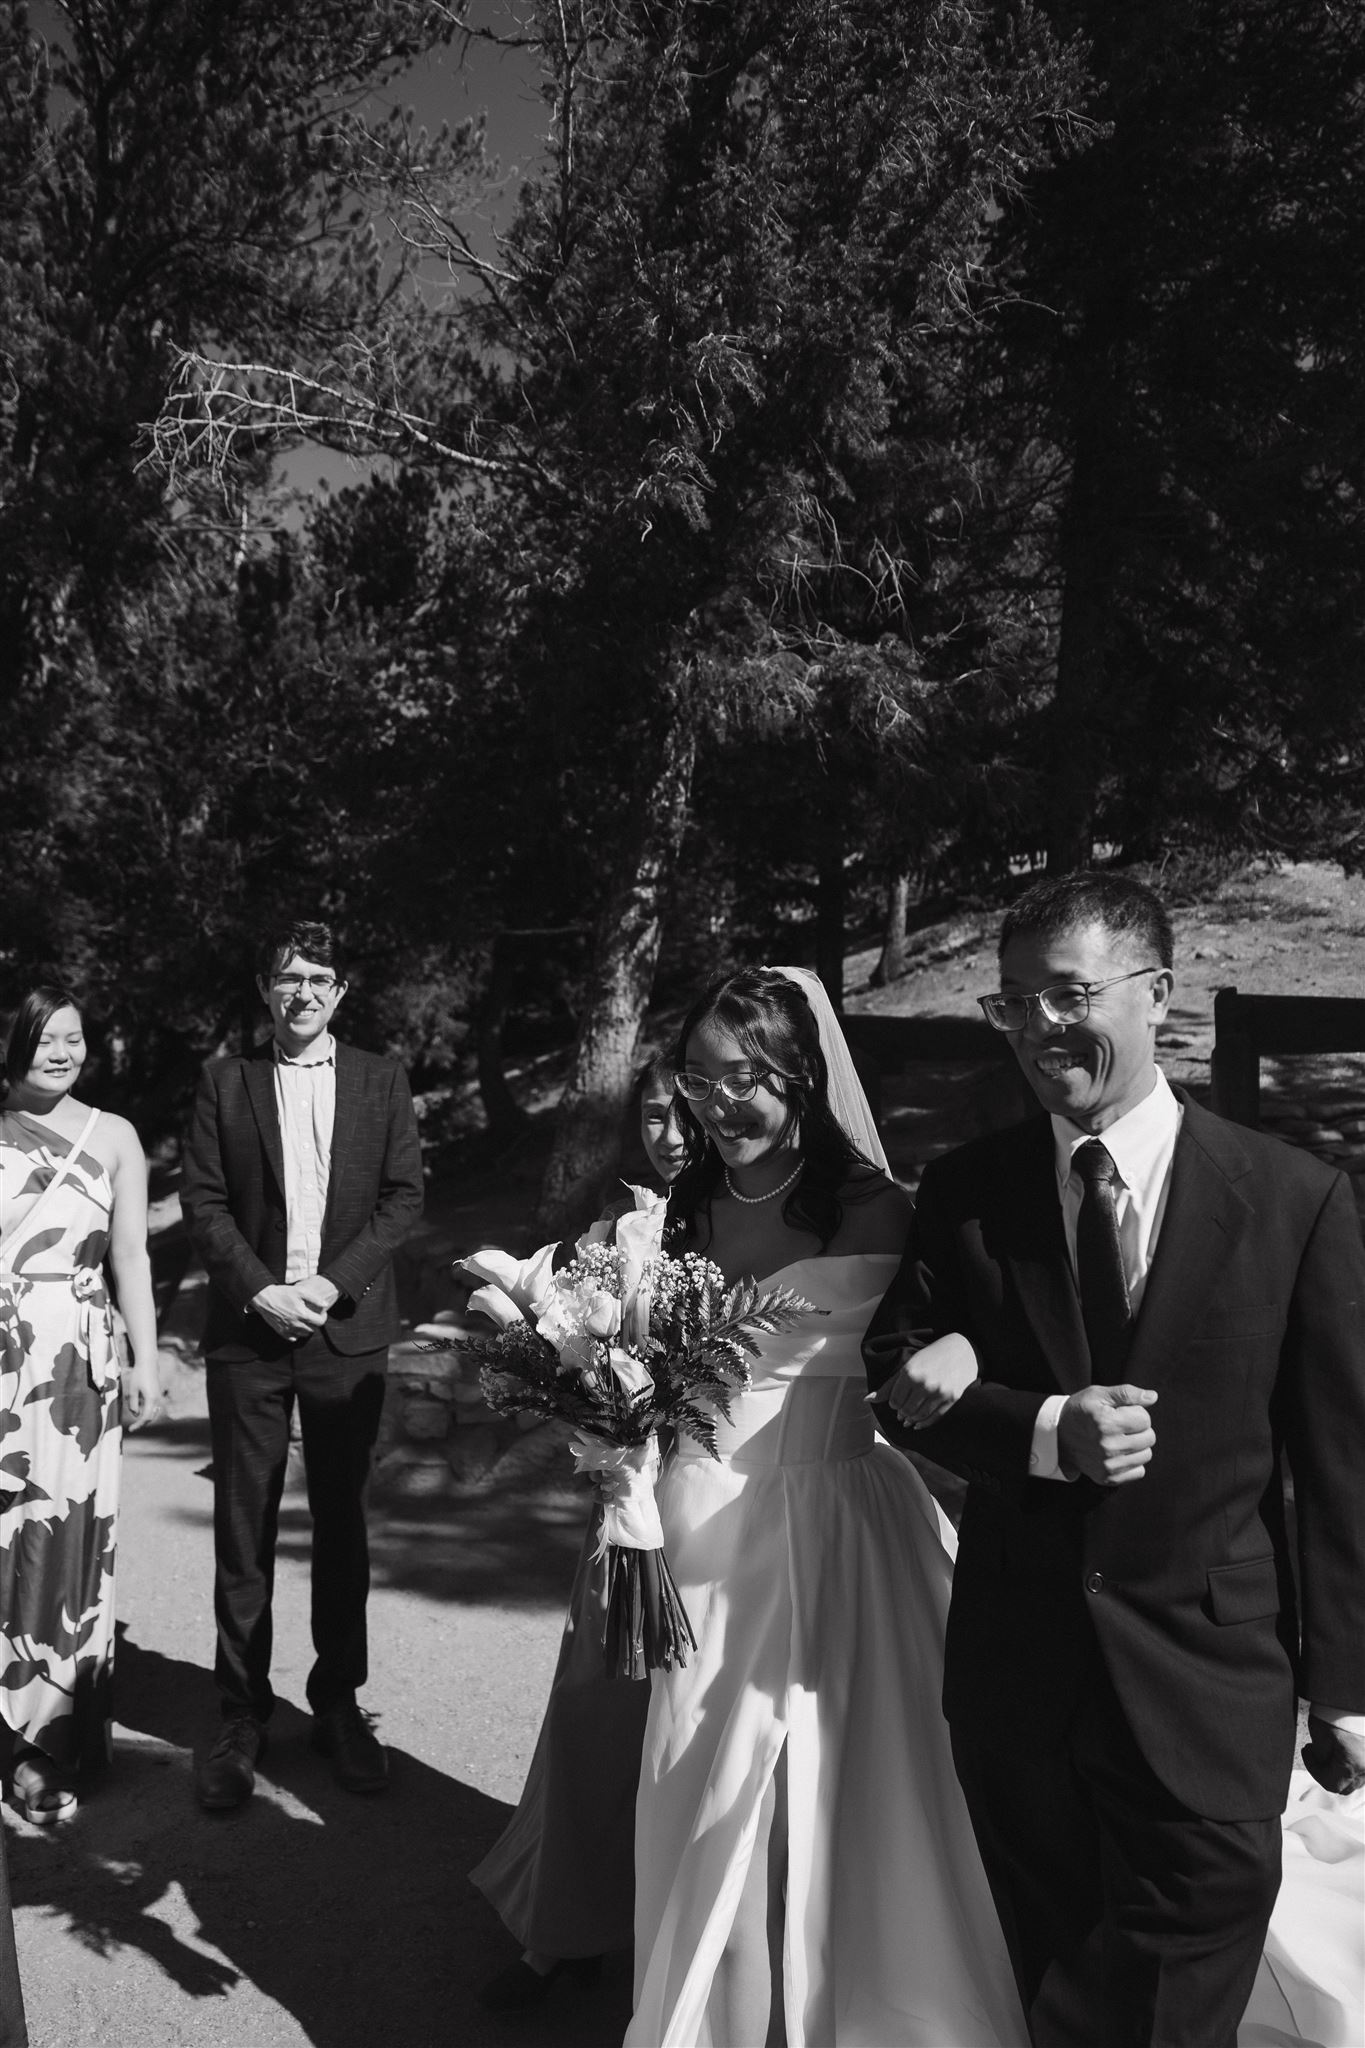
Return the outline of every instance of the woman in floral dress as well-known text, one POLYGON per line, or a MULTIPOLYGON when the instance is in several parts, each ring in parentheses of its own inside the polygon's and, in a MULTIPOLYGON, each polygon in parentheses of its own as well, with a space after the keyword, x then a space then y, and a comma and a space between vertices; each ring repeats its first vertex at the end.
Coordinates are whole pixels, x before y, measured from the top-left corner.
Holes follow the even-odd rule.
POLYGON ((0 1111, 0 1714, 14 1734, 10 1801, 29 1822, 47 1824, 74 1811, 76 1770, 106 1760, 110 1743, 114 1562, 122 1418, 135 1427, 151 1418, 158 1402, 155 1319, 146 1241, 146 1165, 135 1131, 124 1119, 91 1109, 71 1095, 87 1053, 79 1008, 67 989, 43 986, 24 998, 10 1032, 4 1059, 8 1085, 0 1111), (107 1256, 129 1337, 132 1360, 122 1401, 112 1308, 103 1273, 107 1256))

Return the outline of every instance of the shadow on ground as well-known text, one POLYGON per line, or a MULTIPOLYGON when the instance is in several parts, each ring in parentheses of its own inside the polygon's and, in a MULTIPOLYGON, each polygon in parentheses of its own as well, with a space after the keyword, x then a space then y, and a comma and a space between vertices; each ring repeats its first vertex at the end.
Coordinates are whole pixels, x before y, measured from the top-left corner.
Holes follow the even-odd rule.
POLYGON ((515 2020, 496 2020, 476 2005, 476 1987, 514 1954, 511 1942, 466 1876, 506 1822, 505 1805, 395 1749, 390 1793, 362 1800, 340 1791, 307 1745, 308 1717, 281 1702, 257 1798, 237 1814, 204 1815, 193 1802, 189 1749, 215 1715, 212 1681, 204 1670, 144 1650, 125 1635, 118 1650, 121 1738, 115 1764, 72 1823, 53 1830, 12 1829, 7 1837, 16 1905, 41 1909, 82 1945, 117 1968, 120 1951, 137 1950, 155 1962, 184 1997, 216 2001, 245 1979, 289 2014, 316 2048, 478 2048, 552 2041, 566 2048, 596 2048, 621 2036, 630 2010, 625 1961, 614 1964, 594 1992, 559 1986, 538 2012, 515 2020))
MULTIPOLYGON (((438 1600, 561 1609, 567 1600, 590 1509, 586 1488, 572 1481, 567 1485, 548 1481, 543 1487, 453 1494, 432 1502, 395 1502, 378 1494, 372 1502, 370 1518, 372 1568, 377 1582, 438 1600)), ((307 1541, 306 1527, 298 1529, 288 1509, 282 1521, 281 1544, 307 1541)))
MULTIPOLYGON (((368 1519, 373 1583, 440 1601, 546 1609, 566 1603, 589 1511, 589 1496, 581 1483, 552 1472, 524 1484, 450 1492, 433 1499, 401 1499, 379 1481, 371 1486, 368 1519)), ((158 1455, 190 1463, 206 1483, 193 1511, 172 1509, 167 1520, 197 1532, 208 1531, 212 1517, 211 1455, 206 1415, 195 1413, 159 1421, 154 1436, 158 1455)), ((304 1495, 301 1456, 294 1450, 279 1520, 278 1559, 308 1565, 313 1527, 304 1495)))

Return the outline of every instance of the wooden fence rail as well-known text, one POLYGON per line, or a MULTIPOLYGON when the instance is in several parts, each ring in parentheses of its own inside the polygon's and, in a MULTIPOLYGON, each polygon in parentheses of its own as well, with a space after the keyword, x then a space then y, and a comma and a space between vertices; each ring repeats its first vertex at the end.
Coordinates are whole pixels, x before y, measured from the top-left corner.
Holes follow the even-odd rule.
POLYGON ((1217 1113, 1252 1128, 1258 1127, 1260 1111, 1260 1063, 1262 1058, 1298 1054, 1365 1053, 1365 999, 1243 995, 1235 988, 1223 988, 1215 997, 1215 1042, 1211 1060, 1211 1105, 1217 1113))

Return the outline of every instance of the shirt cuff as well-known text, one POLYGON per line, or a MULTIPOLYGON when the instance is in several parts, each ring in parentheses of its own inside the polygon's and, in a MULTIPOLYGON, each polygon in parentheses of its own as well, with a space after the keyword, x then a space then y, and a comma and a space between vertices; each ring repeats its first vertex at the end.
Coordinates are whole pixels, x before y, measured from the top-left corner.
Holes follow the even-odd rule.
POLYGON ((1359 1739, 1365 1739, 1365 1713, 1361 1713, 1321 1706, 1316 1703, 1310 1703, 1310 1712, 1319 1720, 1359 1739))
POLYGON ((1058 1428, 1061 1414, 1068 1396, 1056 1395, 1045 1399, 1035 1419, 1029 1457, 1029 1475, 1034 1478, 1072 1483, 1075 1475, 1068 1475, 1061 1470, 1059 1461, 1058 1428))

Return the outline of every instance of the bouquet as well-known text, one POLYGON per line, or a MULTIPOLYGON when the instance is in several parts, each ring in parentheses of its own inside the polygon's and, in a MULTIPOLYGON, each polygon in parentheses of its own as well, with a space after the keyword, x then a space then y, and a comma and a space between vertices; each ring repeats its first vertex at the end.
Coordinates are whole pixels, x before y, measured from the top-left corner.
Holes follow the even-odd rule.
POLYGON ((661 1429, 684 1430, 717 1456, 716 1419, 728 1416, 732 1394, 747 1385, 758 1336, 791 1328, 814 1307, 786 1288, 762 1290, 750 1279, 729 1287, 715 1264, 694 1254, 668 1259, 658 1249, 664 1199, 635 1189, 636 1209, 616 1221, 615 1242, 584 1242, 561 1271, 484 1252, 462 1262, 464 1270, 486 1280, 469 1303, 500 1325, 496 1334, 466 1345, 481 1362, 480 1382, 486 1403, 498 1414, 531 1413, 567 1421, 574 1427, 573 1454, 580 1471, 616 1474, 619 1491, 602 1506, 598 1558, 606 1560, 607 1592, 604 1655, 613 1675, 634 1678, 685 1662, 696 1641, 664 1555, 663 1532, 654 1495, 661 1429))

